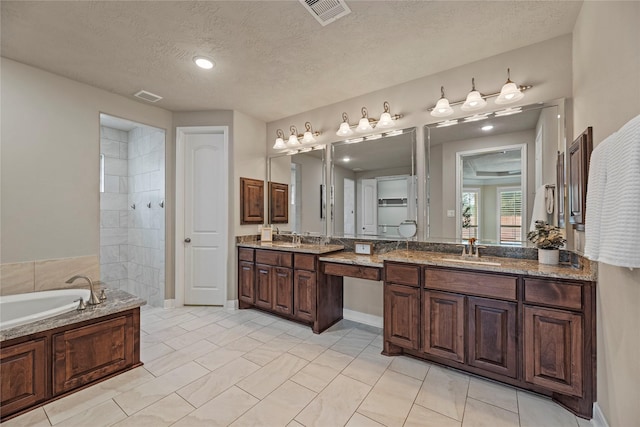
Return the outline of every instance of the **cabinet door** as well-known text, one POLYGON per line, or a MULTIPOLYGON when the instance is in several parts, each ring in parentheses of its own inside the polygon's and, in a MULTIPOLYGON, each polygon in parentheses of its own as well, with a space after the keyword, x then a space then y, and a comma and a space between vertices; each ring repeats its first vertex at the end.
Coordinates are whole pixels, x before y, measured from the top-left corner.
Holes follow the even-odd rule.
POLYGON ((253 262, 243 261, 239 261, 239 300, 252 304, 254 304, 255 298, 255 270, 253 262))
POLYGON ((583 324, 581 315, 566 311, 524 306, 524 356, 525 360, 524 371, 526 381, 560 393, 581 396, 583 392, 583 324))
POLYGON ((404 348, 415 350, 419 350, 420 304, 420 289, 414 287, 384 283, 384 340, 404 348))
POLYGON ((516 327, 517 305, 516 303, 483 298, 476 298, 468 297, 468 364, 486 370, 514 378, 517 376, 517 350, 516 327))
POLYGON ((424 352, 458 362, 464 363, 464 296, 442 292, 430 291, 423 291, 423 335, 422 339, 424 352))
POLYGON ((53 349, 54 353, 53 368, 53 395, 62 393, 133 365, 134 361, 134 335, 133 316, 127 315, 70 330, 53 336, 53 349))
POLYGON ((294 270, 294 287, 293 291, 294 305, 294 315, 297 319, 310 322, 314 321, 316 310, 316 273, 311 271, 299 270, 294 270))
POLYGON ((279 313, 289 315, 293 314, 293 284, 292 269, 289 268, 275 267, 273 275, 273 288, 274 292, 273 305, 273 310, 279 313))
POLYGON ((265 265, 258 264, 256 265, 255 284, 255 306, 267 309, 272 309, 273 295, 272 279, 271 279, 273 267, 265 265))
POLYGON ((47 374, 46 361, 46 338, 0 348, 0 385, 0 413, 3 417, 43 401, 46 396, 46 378, 47 374))

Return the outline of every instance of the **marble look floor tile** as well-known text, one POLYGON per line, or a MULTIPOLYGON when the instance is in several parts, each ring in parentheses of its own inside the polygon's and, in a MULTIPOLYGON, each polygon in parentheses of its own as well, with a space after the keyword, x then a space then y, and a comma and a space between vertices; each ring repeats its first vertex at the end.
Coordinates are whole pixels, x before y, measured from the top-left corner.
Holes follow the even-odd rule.
POLYGON ((238 358, 224 366, 194 381, 177 391, 177 393, 195 407, 203 406, 206 402, 214 398, 238 382, 260 369, 260 366, 253 363, 242 358, 238 358))
POLYGON ((170 371, 186 364, 198 358, 203 355, 212 351, 219 347, 207 340, 201 340, 174 352, 158 358, 146 364, 145 368, 155 376, 160 376, 170 371))
POLYGON ((218 348, 194 360, 198 363, 211 371, 213 371, 227 364, 228 363, 238 359, 246 353, 242 351, 231 350, 224 348, 218 348))
POLYGON ((233 386, 177 422, 173 427, 210 427, 227 426, 260 401, 237 387, 233 386))
POLYGON ((146 371, 142 366, 97 384, 45 405, 44 409, 48 417, 53 424, 57 424, 64 420, 100 404, 120 394, 155 379, 148 371, 146 371))
POLYGON ((370 346, 373 346, 380 349, 381 351, 383 348, 384 340, 382 335, 377 335, 370 344, 370 346))
POLYGON ((373 339, 355 338, 351 338, 343 337, 333 345, 330 347, 332 350, 340 352, 355 357, 359 355, 370 343, 373 339))
POLYGON ((47 416, 43 408, 41 407, 30 411, 24 414, 4 422, 0 424, 0 426, 5 427, 50 427, 51 425, 47 416))
MULTIPOLYGON (((245 336, 255 331, 255 328, 250 324, 241 324, 216 334, 208 338, 208 340, 220 346, 224 346, 228 344, 233 341, 245 336)), ((262 326, 257 325, 261 328, 262 326)))
POLYGON ((336 369, 311 362, 291 377, 291 380, 315 392, 319 393, 332 381, 336 378, 340 371, 336 369))
POLYGON ((414 404, 410 412, 404 425, 404 427, 461 427, 461 421, 455 420, 436 412, 418 405, 414 404))
POLYGON ((304 426, 298 422, 294 420, 291 421, 291 422, 287 424, 287 427, 306 427, 304 426))
POLYGON ((325 351, 326 347, 317 344, 305 343, 299 343, 287 351, 290 353, 309 361, 312 361, 325 351))
POLYGON ((244 358, 253 362, 261 366, 265 366, 285 353, 282 351, 274 351, 259 347, 243 355, 244 358))
POLYGON ((341 426, 346 424, 371 389, 369 385, 360 382, 343 375, 339 375, 294 419, 307 427, 312 427, 341 426))
POLYGON ((231 342, 223 347, 230 350, 234 350, 238 351, 249 352, 264 344, 260 341, 245 336, 231 342))
POLYGON ((468 396, 475 399, 507 410, 513 412, 518 413, 518 406, 516 390, 514 388, 477 378, 471 378, 468 392, 468 396))
POLYGON ((341 373, 352 378, 373 386, 382 375, 392 361, 392 358, 379 354, 378 349, 373 348, 373 350, 364 351, 349 364, 341 373))
POLYGON ((277 317, 265 314, 256 317, 252 319, 252 321, 258 324, 265 326, 270 325, 279 320, 279 318, 277 317))
POLYGON ((141 345, 141 360, 143 363, 147 363, 160 357, 168 354, 176 350, 162 342, 157 344, 151 345, 141 345))
POLYGON ((115 424, 114 427, 160 427, 169 426, 196 409, 188 403, 177 394, 173 393, 129 417, 115 424))
POLYGON ((362 330, 360 326, 353 329, 348 333, 344 337, 355 339, 368 340, 370 344, 378 335, 379 333, 378 331, 374 332, 367 330, 363 329, 362 330))
POLYGON ((406 356, 395 356, 389 366, 390 370, 415 378, 422 381, 426 376, 431 365, 429 363, 411 358, 406 356))
POLYGON ((337 335, 330 335, 326 331, 321 334, 315 334, 308 337, 303 342, 320 345, 328 348, 337 343, 342 337, 337 335))
POLYGON ((357 412, 349 420, 345 427, 387 427, 357 412))
POLYGON ((415 403, 454 419, 462 421, 469 382, 469 378, 467 375, 443 368, 432 366, 429 371, 418 394, 415 403))
POLYGON ((328 367, 338 371, 341 371, 349 365, 354 359, 354 357, 328 349, 314 360, 313 363, 328 367))
POLYGON ((396 426, 402 426, 412 407, 416 396, 422 384, 422 381, 388 370, 382 376, 368 395, 359 407, 358 412, 367 417, 389 427, 396 426))
POLYGON ((290 381, 287 381, 239 418, 231 426, 286 426, 312 399, 316 397, 316 393, 290 381))
POLYGON ((465 427, 520 427, 518 414, 471 398, 467 399, 462 426, 465 427))
POLYGON ((95 406, 76 415, 56 425, 62 427, 76 427, 99 426, 108 426, 128 417, 115 402, 111 399, 101 404, 96 406, 95 406))
MULTIPOLYGON (((191 331, 201 328, 205 326, 209 326, 228 317, 228 314, 223 312, 217 312, 219 313, 208 314, 204 316, 195 318, 195 319, 185 322, 181 323, 180 326, 185 329, 191 331)), ((221 330, 224 327, 220 325, 215 325, 221 330)), ((196 315, 193 312, 192 315, 196 315)))
POLYGON ((549 399, 541 397, 525 392, 517 391, 520 422, 521 427, 538 427, 549 426, 560 427, 569 426, 574 427, 578 424, 575 416, 549 399))
POLYGON ((588 420, 578 417, 576 417, 577 423, 578 423, 578 427, 592 427, 595 425, 593 424, 592 424, 590 420, 588 420))
POLYGON ((141 330, 141 342, 142 345, 152 345, 164 342, 174 337, 182 335, 187 333, 188 331, 178 326, 173 326, 173 327, 154 333, 145 333, 147 332, 141 330), (142 335, 143 332, 147 335, 142 335))
POLYGON ((167 319, 160 319, 159 321, 151 323, 140 328, 151 334, 176 326, 184 322, 198 318, 190 313, 186 313, 167 319))
POLYGON ((237 383, 237 386, 258 398, 262 399, 281 385, 306 365, 308 361, 286 353, 285 354, 271 362, 243 380, 237 383))
POLYGON ((194 362, 190 362, 185 365, 171 371, 157 378, 119 395, 114 398, 117 404, 129 415, 130 415, 156 402, 188 384, 209 373, 208 370, 194 362))
MULTIPOLYGON (((208 338, 225 329, 217 324, 211 324, 185 333, 166 340, 163 342, 174 349, 179 350, 195 342, 208 338)), ((183 323, 179 326, 182 327, 183 323)))

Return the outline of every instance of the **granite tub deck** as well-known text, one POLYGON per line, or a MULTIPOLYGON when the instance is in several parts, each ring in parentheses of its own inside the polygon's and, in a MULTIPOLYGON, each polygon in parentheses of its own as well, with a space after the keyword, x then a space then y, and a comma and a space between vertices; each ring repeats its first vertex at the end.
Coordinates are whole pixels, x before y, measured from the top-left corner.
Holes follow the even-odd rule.
POLYGON ((370 255, 361 255, 350 252, 339 252, 323 255, 318 259, 322 262, 331 262, 362 266, 383 267, 385 261, 390 261, 426 265, 449 267, 472 270, 505 273, 542 277, 586 281, 597 281, 597 271, 588 260, 584 260, 581 268, 576 268, 567 263, 554 266, 539 264, 537 260, 497 257, 463 258, 458 255, 448 253, 408 250, 396 250, 387 253, 370 255), (483 262, 495 263, 500 265, 481 264, 483 262))
POLYGON ((96 306, 89 306, 83 311, 76 310, 52 317, 0 331, 0 342, 25 336, 65 326, 90 320, 136 308, 146 304, 146 301, 142 299, 121 290, 113 289, 106 289, 107 300, 101 304, 96 306))

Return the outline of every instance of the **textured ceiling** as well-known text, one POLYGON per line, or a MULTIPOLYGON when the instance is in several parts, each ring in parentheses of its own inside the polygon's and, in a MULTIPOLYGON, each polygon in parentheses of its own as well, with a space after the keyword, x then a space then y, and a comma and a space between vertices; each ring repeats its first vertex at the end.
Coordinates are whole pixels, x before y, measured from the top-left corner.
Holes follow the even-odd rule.
POLYGON ((125 96, 144 89, 165 97, 154 105, 174 111, 213 109, 236 109, 268 122, 445 70, 457 66, 571 32, 581 6, 581 2, 559 1, 347 1, 353 13, 325 27, 320 26, 298 1, 208 1, 204 2, 172 1, 3 1, 1 5, 1 48, 2 56, 125 96), (210 71, 199 70, 191 61, 196 54, 214 58, 217 67, 210 71))

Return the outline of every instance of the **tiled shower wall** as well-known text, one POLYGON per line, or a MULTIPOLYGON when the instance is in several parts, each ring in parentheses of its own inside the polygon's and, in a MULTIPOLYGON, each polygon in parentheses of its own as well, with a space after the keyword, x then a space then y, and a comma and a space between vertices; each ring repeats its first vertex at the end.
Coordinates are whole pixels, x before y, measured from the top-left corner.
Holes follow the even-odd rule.
POLYGON ((100 279, 110 287, 119 288, 127 282, 128 236, 128 132, 101 126, 100 153, 104 155, 104 192, 100 193, 100 279))
POLYGON ((164 152, 165 136, 164 131, 154 128, 138 127, 128 132, 101 126, 101 153, 105 155, 105 192, 101 194, 101 245, 100 249, 101 279, 107 286, 121 289, 145 299, 152 306, 162 306, 164 302, 164 252, 165 240, 164 231, 165 219, 163 203, 164 199, 165 177, 164 152))
POLYGON ((147 300, 151 306, 164 306, 165 262, 165 213, 164 209, 165 167, 165 132, 156 128, 138 127, 129 132, 128 156, 129 160, 129 188, 128 201, 129 205, 135 204, 136 210, 129 209, 128 238, 128 287, 123 289, 147 300))

